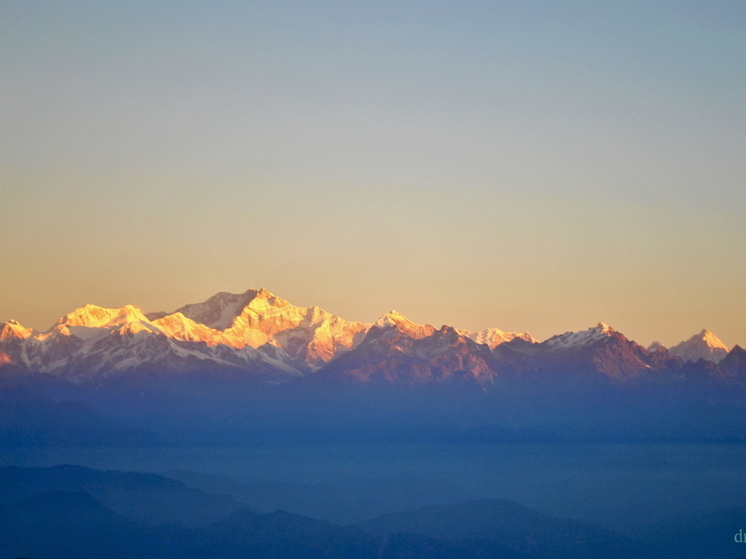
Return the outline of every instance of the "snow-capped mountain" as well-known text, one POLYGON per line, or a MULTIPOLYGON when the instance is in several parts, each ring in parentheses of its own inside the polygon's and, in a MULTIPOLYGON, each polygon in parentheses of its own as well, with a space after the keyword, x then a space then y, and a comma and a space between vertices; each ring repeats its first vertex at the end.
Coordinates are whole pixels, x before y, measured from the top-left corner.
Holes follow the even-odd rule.
POLYGON ((576 332, 567 332, 563 334, 554 336, 543 342, 542 345, 546 348, 557 350, 576 348, 590 345, 610 337, 617 332, 606 324, 601 322, 596 326, 584 331, 576 332))
MULTIPOLYGON (((120 372, 142 368, 164 372, 185 371, 217 366, 235 369, 252 369, 298 374, 285 354, 273 347, 251 348, 231 348, 227 352, 224 345, 200 340, 195 336, 184 336, 182 331, 172 329, 168 319, 149 321, 138 308, 128 305, 121 308, 109 309, 90 305, 86 305, 61 318, 50 330, 41 333, 28 331, 16 323, 6 323, 2 329, 4 338, 0 340, 0 345, 15 363, 35 372, 48 373, 71 379, 81 379, 114 375, 120 372)), ((198 332, 194 323, 186 323, 186 329, 198 332)))
POLYGON ((86 305, 62 317, 46 332, 35 332, 12 320, 0 325, 0 347, 13 361, 35 372, 50 373, 70 378, 89 378, 143 368, 170 372, 215 367, 278 371, 284 374, 302 374, 319 368, 339 354, 349 350, 361 342, 371 325, 344 320, 317 307, 297 307, 263 289, 253 290, 240 294, 219 293, 202 303, 187 305, 172 313, 161 312, 145 314, 135 307, 108 308, 86 305))
POLYGON ((432 324, 419 325, 411 321, 400 313, 394 309, 377 320, 366 336, 365 341, 369 343, 373 340, 385 337, 391 337, 403 334, 412 339, 421 339, 433 335, 437 330, 432 324))
POLYGON ((730 350, 717 336, 705 328, 699 333, 669 349, 669 353, 686 361, 695 361, 702 359, 718 363, 727 356, 730 350))
POLYGON ((4 323, 0 329, 0 341, 12 339, 17 339, 21 340, 27 338, 33 334, 33 329, 24 327, 15 320, 9 320, 8 322, 4 323))
MULTIPOLYGON (((620 382, 635 379, 652 371, 665 369, 670 358, 666 350, 650 352, 603 322, 594 327, 578 332, 567 332, 550 338, 541 343, 529 346, 524 345, 520 350, 528 355, 531 359, 518 358, 519 364, 528 365, 542 371, 563 371, 570 374, 584 373, 601 374, 613 382, 620 382)), ((511 344, 498 347, 498 358, 515 361, 515 352, 505 354, 511 344)))
POLYGON ((666 349, 664 345, 658 341, 654 341, 648 346, 647 351, 652 352, 657 351, 661 349, 666 349))
POLYGON ((717 362, 728 354, 728 348, 707 330, 668 351, 659 344, 647 350, 603 323, 584 331, 563 333, 540 343, 528 333, 505 332, 494 327, 477 332, 415 323, 396 311, 388 312, 372 324, 349 321, 316 307, 297 307, 263 289, 251 289, 242 294, 219 293, 200 303, 186 305, 173 312, 144 313, 130 304, 117 309, 86 305, 60 318, 49 330, 39 333, 12 320, 0 325, 1 367, 13 366, 34 373, 44 373, 75 380, 94 379, 121 375, 130 371, 171 374, 224 370, 240 374, 266 374, 272 382, 319 372, 320 377, 341 377, 362 380, 373 378, 426 382, 457 378, 475 379, 483 385, 504 373, 524 371, 592 371, 618 381, 637 377, 643 373, 668 367, 672 354, 689 361, 702 357, 717 362))
POLYGON ((490 328, 476 332, 472 332, 464 331, 464 333, 477 343, 487 345, 491 350, 502 344, 509 342, 515 339, 521 339, 530 343, 538 343, 538 340, 534 339, 529 332, 520 333, 514 332, 505 332, 496 328, 490 328))
POLYGON ((317 373, 321 378, 351 380, 357 382, 381 381, 389 383, 424 384, 466 379, 476 380, 480 384, 487 382, 496 375, 487 362, 491 359, 490 350, 483 345, 479 345, 459 331, 447 325, 437 329, 431 324, 417 325, 396 311, 391 311, 376 321, 358 347, 336 359, 317 373))
POLYGON ((157 322, 165 321, 171 316, 181 314, 186 318, 209 329, 214 342, 239 348, 247 346, 258 347, 267 344, 275 345, 281 348, 299 365, 317 369, 339 354, 349 350, 361 342, 370 325, 346 320, 331 314, 318 307, 297 307, 263 289, 257 290, 252 289, 240 295, 220 293, 201 303, 184 306, 171 315, 162 316, 157 322))

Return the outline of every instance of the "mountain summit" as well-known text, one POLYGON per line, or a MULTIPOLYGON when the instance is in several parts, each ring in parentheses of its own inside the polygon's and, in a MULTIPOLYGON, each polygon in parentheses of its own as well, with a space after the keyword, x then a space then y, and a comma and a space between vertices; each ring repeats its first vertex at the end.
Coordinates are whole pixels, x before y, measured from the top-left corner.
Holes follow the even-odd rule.
POLYGON ((505 332, 496 328, 489 328, 476 332, 470 332, 464 331, 464 333, 477 343, 487 345, 491 350, 500 345, 516 339, 520 339, 533 344, 539 342, 528 332, 521 333, 515 332, 505 332))
POLYGON ((616 333, 614 329, 600 321, 597 326, 584 331, 576 332, 567 332, 563 334, 554 336, 543 342, 544 347, 555 349, 567 349, 591 345, 596 342, 610 337, 616 333))
POLYGON ((701 332, 669 349, 669 353, 686 361, 695 361, 702 359, 718 363, 727 356, 730 350, 716 335, 707 329, 703 329, 701 332))

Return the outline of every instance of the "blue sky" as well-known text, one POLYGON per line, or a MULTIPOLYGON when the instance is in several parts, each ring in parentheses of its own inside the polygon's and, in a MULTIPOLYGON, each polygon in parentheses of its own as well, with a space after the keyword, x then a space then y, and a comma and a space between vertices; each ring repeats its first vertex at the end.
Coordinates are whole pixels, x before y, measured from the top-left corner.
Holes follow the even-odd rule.
POLYGON ((415 320, 475 329, 489 326, 530 331, 540 338, 604 321, 644 344, 658 338, 669 345, 708 326, 728 344, 746 343, 744 278, 746 263, 746 5, 742 2, 405 2, 210 2, 0 2, 0 216, 7 232, 0 249, 0 271, 5 279, 0 299, 0 320, 12 318, 46 329, 58 316, 88 302, 112 307, 132 302, 148 310, 169 310, 220 291, 262 286, 297 304, 316 304, 350 319, 371 320, 393 307, 415 320))

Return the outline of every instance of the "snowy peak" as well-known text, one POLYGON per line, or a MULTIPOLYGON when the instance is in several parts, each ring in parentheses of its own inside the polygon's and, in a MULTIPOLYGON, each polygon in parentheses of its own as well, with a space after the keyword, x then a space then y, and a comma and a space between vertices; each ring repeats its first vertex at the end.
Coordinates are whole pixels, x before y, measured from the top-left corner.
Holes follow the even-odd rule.
POLYGON ((430 324, 420 325, 416 324, 397 311, 393 310, 384 315, 375 322, 373 326, 379 329, 383 329, 393 328, 415 339, 421 339, 430 336, 436 332, 436 328, 430 324))
POLYGON ((568 332, 560 335, 554 336, 543 342, 544 346, 551 349, 566 349, 587 346, 602 340, 607 339, 617 333, 614 329, 600 321, 597 326, 584 331, 576 332, 568 332))
POLYGON ((664 345, 658 341, 654 341, 648 346, 647 351, 652 352, 650 353, 657 351, 661 349, 666 349, 664 345))
POLYGON ((261 288, 242 310, 239 316, 234 319, 231 329, 244 329, 249 328, 258 330, 269 336, 285 330, 295 328, 303 324, 310 325, 314 323, 313 318, 315 314, 318 322, 326 316, 332 316, 315 307, 305 308, 295 306, 265 290, 261 288))
POLYGON ((319 368, 339 354, 357 346, 371 325, 348 321, 329 313, 318 307, 297 307, 264 289, 250 289, 243 294, 219 293, 202 303, 187 305, 173 313, 154 313, 150 315, 154 323, 168 336, 179 340, 202 341, 210 345, 225 345, 240 349, 246 347, 259 348, 268 344, 282 349, 301 367, 319 368))
POLYGON ((153 323, 161 332, 170 338, 185 341, 200 342, 204 342, 212 346, 225 342, 223 333, 196 322, 186 317, 180 312, 176 312, 162 318, 154 320, 153 323))
POLYGON ((599 322, 596 327, 592 329, 597 331, 602 334, 609 336, 616 332, 613 328, 606 324, 602 322, 599 322))
POLYGON ((379 328, 385 328, 391 326, 395 327, 401 324, 415 324, 407 318, 396 310, 392 310, 379 318, 373 325, 379 328))
POLYGON ((727 356, 729 349, 716 335, 707 329, 703 329, 701 332, 669 349, 671 354, 687 361, 695 361, 703 359, 717 363, 727 356))
POLYGON ((723 349, 729 352, 729 348, 712 332, 706 329, 704 329, 700 332, 699 336, 706 342, 709 347, 716 349, 723 349))
POLYGON ((221 292, 200 303, 186 305, 172 314, 180 313, 185 317, 195 322, 216 330, 224 330, 231 326, 235 318, 239 316, 246 306, 255 298, 268 292, 264 290, 249 289, 244 294, 233 294, 225 292, 221 292))
POLYGON ((139 322, 147 323, 149 321, 140 310, 130 304, 120 308, 105 308, 88 304, 66 315, 58 321, 57 326, 62 327, 74 327, 103 328, 130 323, 139 322))
POLYGON ((491 350, 502 344, 518 338, 530 343, 538 343, 538 341, 532 337, 530 333, 505 332, 496 328, 489 328, 484 330, 476 332, 472 332, 464 331, 463 333, 477 343, 487 345, 491 350))
POLYGON ((346 320, 328 313, 317 307, 308 307, 304 318, 297 327, 275 333, 272 339, 297 361, 304 363, 313 370, 318 369, 336 357, 357 347, 362 341, 371 325, 346 320))
POLYGON ((0 327, 0 340, 11 339, 25 339, 29 337, 33 334, 33 329, 24 327, 15 320, 11 319, 0 327))

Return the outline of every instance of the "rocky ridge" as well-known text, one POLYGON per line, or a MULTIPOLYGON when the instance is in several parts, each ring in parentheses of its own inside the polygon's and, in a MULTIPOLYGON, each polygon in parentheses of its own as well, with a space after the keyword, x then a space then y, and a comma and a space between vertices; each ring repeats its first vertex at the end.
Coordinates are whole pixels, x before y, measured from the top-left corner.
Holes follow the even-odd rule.
POLYGON ((325 376, 340 376, 360 382, 378 378, 391 382, 405 380, 412 383, 437 382, 468 378, 483 384, 491 382, 505 370, 540 369, 592 370, 616 381, 635 378, 647 372, 669 367, 678 357, 679 363, 703 358, 717 364, 728 355, 728 348, 707 330, 668 350, 658 343, 645 349, 602 322, 587 330, 556 335, 540 343, 528 333, 504 332, 494 327, 477 332, 415 323, 393 310, 371 324, 345 320, 318 307, 297 307, 263 289, 250 289, 241 294, 219 293, 201 303, 185 305, 173 312, 144 313, 136 307, 106 308, 88 304, 60 318, 49 330, 39 333, 12 320, 0 325, 1 365, 13 364, 36 373, 44 373, 80 381, 95 378, 117 376, 136 369, 169 374, 212 369, 266 373, 273 383, 318 372, 325 376))

